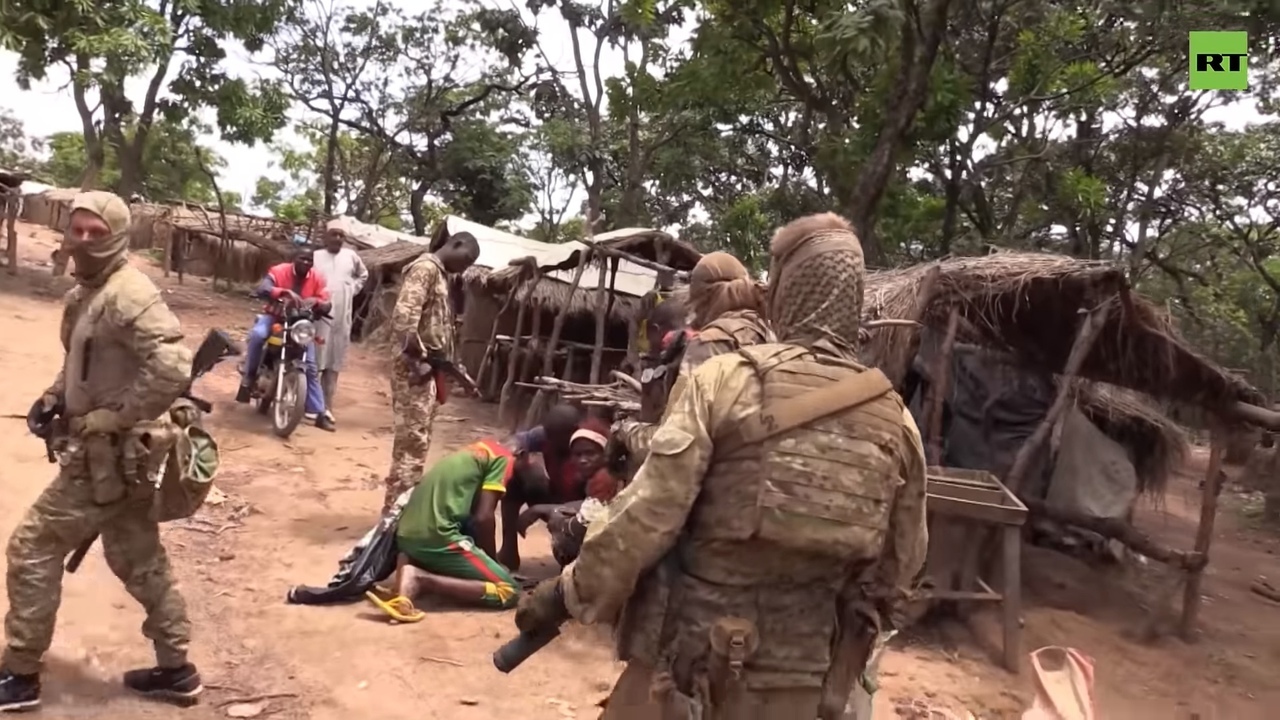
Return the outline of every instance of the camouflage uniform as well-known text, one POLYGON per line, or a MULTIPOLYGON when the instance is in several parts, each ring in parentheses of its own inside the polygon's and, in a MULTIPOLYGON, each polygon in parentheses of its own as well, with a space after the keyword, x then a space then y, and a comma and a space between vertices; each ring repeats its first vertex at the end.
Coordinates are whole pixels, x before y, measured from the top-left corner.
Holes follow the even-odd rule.
MULTIPOLYGON (((784 342, 760 345, 710 359, 694 371, 651 441, 650 455, 632 483, 610 505, 606 522, 591 524, 579 556, 558 581, 568 613, 583 622, 616 622, 620 657, 629 663, 607 704, 604 720, 700 717, 721 720, 792 720, 817 716, 844 596, 862 598, 872 614, 893 617, 923 562, 926 547, 924 454, 918 428, 882 375, 858 365, 844 337, 856 337, 856 319, 861 305, 862 256, 847 223, 804 224, 796 267, 775 267, 769 276, 782 284, 778 314, 797 324, 774 326, 784 342), (827 394, 878 376, 881 389, 863 401, 755 441, 749 429, 769 426, 778 404, 814 392, 827 394), (750 639, 742 656, 733 661, 719 649, 726 632, 750 639), (844 274, 834 298, 792 286, 822 284, 844 274)), ((775 237, 774 256, 785 255, 775 237)))
MULTIPOLYGON (((9 609, 4 621, 7 640, 3 661, 4 670, 19 675, 36 675, 51 643, 60 598, 64 558, 76 548, 99 533, 108 566, 146 611, 143 634, 152 641, 160 668, 179 668, 186 664, 191 627, 184 602, 178 592, 152 511, 155 487, 127 469, 120 453, 136 448, 140 431, 155 432, 168 422, 167 413, 189 382, 192 354, 182 343, 181 326, 148 276, 127 264, 124 243, 98 274, 87 276, 77 259, 78 285, 67 294, 61 325, 61 340, 66 352, 64 367, 46 394, 64 399, 70 433, 60 437, 60 472, 31 507, 12 534, 7 547, 7 585, 9 609), (115 410, 122 429, 101 435, 75 432, 83 417, 100 410, 115 410)), ((103 217, 120 235, 128 225, 128 210, 120 199, 106 193, 85 193, 78 197, 72 209, 88 209, 103 217)))
MULTIPOLYGON (((413 385, 410 367, 397 349, 391 373, 391 390, 394 432, 391 467, 387 477, 384 509, 389 508, 400 495, 416 486, 424 472, 431 431, 438 407, 435 381, 413 385)), ((440 260, 433 254, 426 254, 409 265, 404 271, 402 284, 391 320, 394 337, 400 338, 415 331, 425 351, 452 357, 454 318, 449 296, 446 272, 440 260)))
MULTIPOLYGON (((664 418, 668 415, 672 406, 681 393, 688 378, 694 370, 707 360, 718 355, 735 352, 745 347, 771 341, 773 336, 758 313, 753 310, 733 310, 725 313, 701 329, 696 337, 689 341, 681 359, 676 379, 668 398, 664 418)), ((647 454, 650 441, 659 424, 628 420, 619 423, 613 430, 613 435, 627 450, 634 461, 640 461, 647 454)))

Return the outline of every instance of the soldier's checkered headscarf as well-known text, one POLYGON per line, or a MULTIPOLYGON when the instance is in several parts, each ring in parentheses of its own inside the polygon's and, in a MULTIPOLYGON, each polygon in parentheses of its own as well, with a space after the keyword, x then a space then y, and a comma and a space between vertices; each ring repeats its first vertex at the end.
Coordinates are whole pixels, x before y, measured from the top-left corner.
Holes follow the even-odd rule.
POLYGON ((807 346, 824 338, 853 349, 857 346, 863 296, 865 269, 862 248, 848 221, 832 212, 801 218, 779 229, 771 241, 768 301, 769 315, 779 341, 807 346))

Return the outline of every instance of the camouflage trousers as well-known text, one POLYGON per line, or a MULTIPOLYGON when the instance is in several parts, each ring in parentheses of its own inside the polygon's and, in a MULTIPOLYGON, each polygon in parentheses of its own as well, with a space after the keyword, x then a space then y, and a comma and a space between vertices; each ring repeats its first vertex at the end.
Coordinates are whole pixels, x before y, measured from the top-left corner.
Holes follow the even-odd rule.
POLYGON ((820 688, 775 689, 749 692, 732 708, 704 707, 699 715, 691 713, 689 708, 664 693, 653 693, 657 673, 648 666, 632 661, 627 666, 615 685, 608 699, 600 720, 719 720, 798 720, 816 718, 822 693, 820 688))
POLYGON ((153 643, 159 667, 178 667, 186 662, 191 628, 184 602, 176 587, 156 523, 150 519, 154 490, 142 486, 124 499, 108 505, 95 505, 90 478, 81 465, 64 466, 55 480, 42 493, 13 532, 7 547, 7 587, 9 608, 5 618, 6 645, 2 667, 17 674, 39 673, 43 656, 50 647, 61 597, 65 558, 76 548, 98 532, 107 564, 147 613, 142 632, 153 643))
POLYGON ((384 512, 391 507, 401 494, 417 485, 425 470, 425 462, 430 445, 432 427, 438 410, 435 383, 430 381, 419 385, 411 384, 409 372, 400 361, 396 361, 391 374, 391 391, 393 415, 393 440, 391 466, 386 479, 386 488, 383 507, 384 512))

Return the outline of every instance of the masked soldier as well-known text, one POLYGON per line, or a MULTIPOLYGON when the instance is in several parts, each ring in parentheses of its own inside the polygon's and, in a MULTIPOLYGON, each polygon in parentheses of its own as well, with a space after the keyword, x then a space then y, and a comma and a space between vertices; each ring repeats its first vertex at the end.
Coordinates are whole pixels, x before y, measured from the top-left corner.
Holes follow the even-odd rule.
MULTIPOLYGON (((668 408, 675 401, 693 370, 708 359, 721 354, 735 352, 741 348, 770 341, 772 337, 761 314, 763 298, 748 270, 738 259, 724 252, 713 252, 703 257, 691 272, 687 303, 696 335, 688 341, 679 361, 679 371, 665 401, 668 408)), ((614 440, 624 446, 635 463, 647 453, 650 440, 658 424, 634 420, 623 420, 613 429, 614 440)))
POLYGON ((62 370, 32 409, 33 416, 50 418, 60 413, 52 440, 59 449, 60 471, 14 530, 7 547, 8 612, 5 618, 6 646, 0 671, 0 711, 30 710, 40 705, 42 657, 50 647, 60 600, 64 557, 99 534, 108 566, 146 611, 143 633, 154 645, 158 667, 127 672, 123 683, 131 690, 191 705, 203 687, 196 669, 188 660, 190 626, 184 601, 177 591, 152 511, 156 489, 146 469, 148 458, 164 458, 166 430, 178 416, 192 409, 178 398, 188 386, 193 355, 183 346, 180 325, 149 278, 126 262, 131 211, 122 199, 108 192, 87 192, 76 195, 61 251, 74 262, 77 285, 67 294, 61 325, 61 340, 66 353, 62 370))
POLYGON ((592 524, 577 561, 522 600, 515 620, 523 632, 539 632, 568 619, 617 623, 620 655, 627 665, 606 705, 605 720, 703 717, 718 720, 788 720, 839 717, 881 618, 891 618, 923 561, 926 543, 924 454, 918 431, 884 374, 854 361, 865 273, 861 247, 845 219, 829 214, 803 218, 779 230, 772 241, 768 312, 779 343, 753 346, 708 360, 695 371, 651 441, 649 456, 632 483, 615 499, 604 522, 592 524))

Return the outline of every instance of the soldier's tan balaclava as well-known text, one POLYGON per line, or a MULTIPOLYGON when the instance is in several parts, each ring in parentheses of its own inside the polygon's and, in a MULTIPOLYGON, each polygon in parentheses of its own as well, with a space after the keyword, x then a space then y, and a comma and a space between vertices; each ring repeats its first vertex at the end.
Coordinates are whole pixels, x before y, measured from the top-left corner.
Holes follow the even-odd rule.
POLYGON ((80 284, 92 286, 101 285, 108 276, 127 261, 128 239, 131 217, 129 206, 121 197, 109 192, 92 191, 78 193, 71 202, 72 215, 79 211, 88 212, 102 219, 111 231, 110 235, 104 238, 89 239, 73 237, 69 228, 63 239, 62 250, 75 261, 75 277, 80 284))
POLYGON ((821 339, 830 340, 851 357, 857 345, 863 298, 865 269, 862 248, 848 221, 832 212, 801 218, 781 228, 775 233, 770 246, 771 260, 767 303, 769 316, 780 342, 809 346, 821 339))
POLYGON ((713 252, 703 257, 691 271, 688 304, 693 314, 694 327, 701 328, 727 312, 746 310, 761 310, 762 300, 759 291, 745 266, 735 256, 722 252, 713 252))

